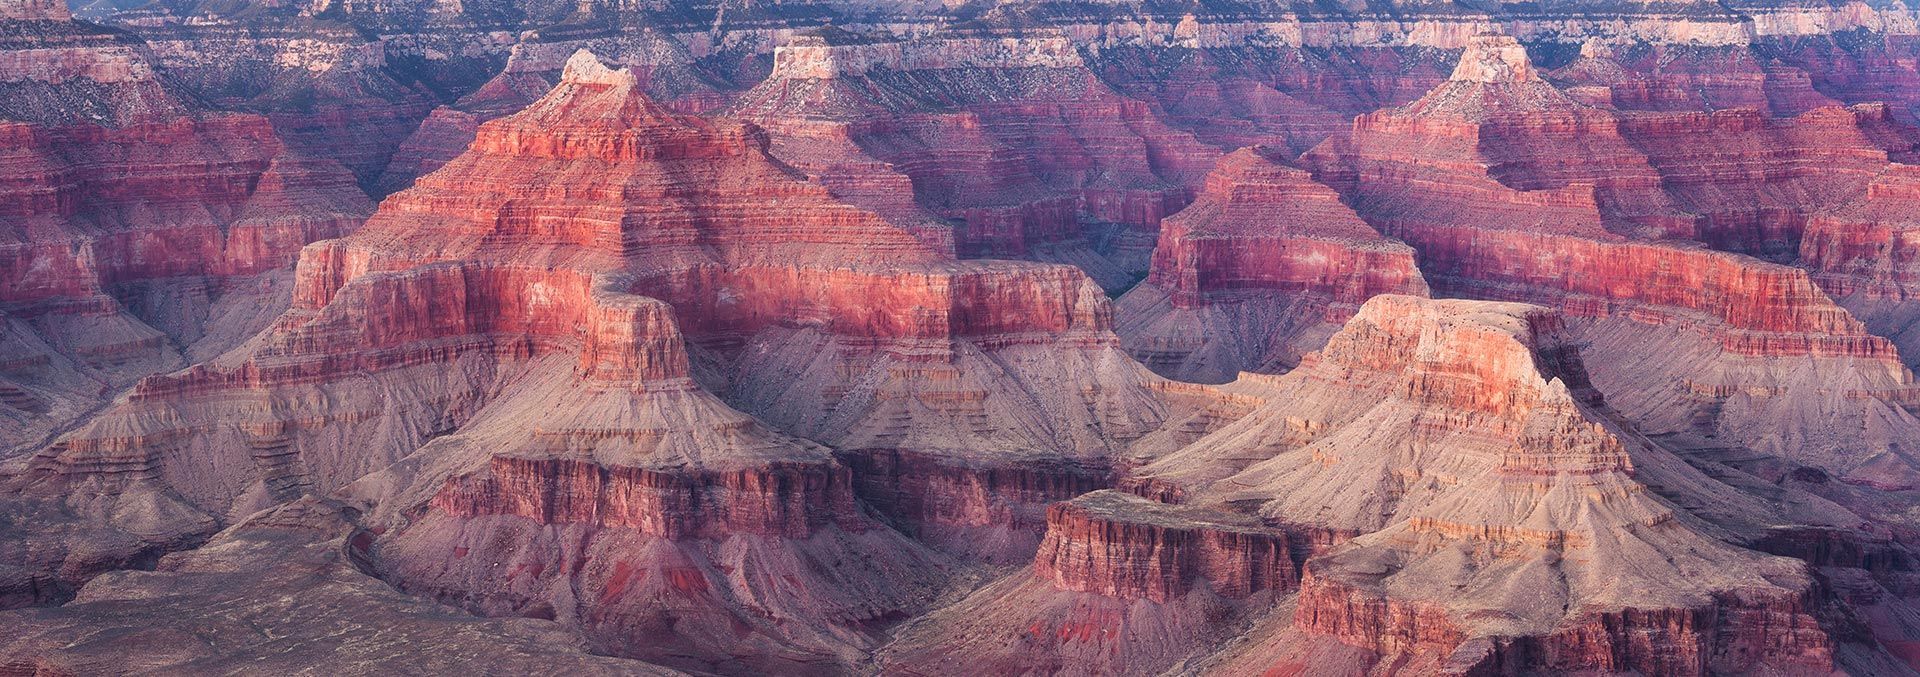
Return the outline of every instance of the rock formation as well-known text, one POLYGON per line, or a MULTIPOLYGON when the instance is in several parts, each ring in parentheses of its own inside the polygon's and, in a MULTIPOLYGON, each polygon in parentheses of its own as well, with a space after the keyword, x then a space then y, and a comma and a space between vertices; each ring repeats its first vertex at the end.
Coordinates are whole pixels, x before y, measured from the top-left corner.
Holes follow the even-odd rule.
POLYGON ((1413 100, 1446 78, 1451 63, 1443 56, 1371 46, 1312 49, 1254 41, 1243 45, 1125 45, 1102 49, 1090 65, 1122 93, 1153 103, 1168 122, 1210 144, 1229 149, 1265 144, 1295 156, 1348 127, 1352 117, 1413 100))
POLYGON ((587 49, 631 71, 648 97, 678 112, 701 112, 717 107, 731 95, 725 82, 707 72, 683 45, 647 31, 636 35, 516 43, 507 57, 505 66, 494 76, 450 105, 435 108, 394 152, 375 185, 376 194, 387 195, 407 187, 417 178, 433 171, 464 152, 475 138, 479 123, 514 113, 542 97, 560 78, 568 57, 579 49, 587 49))
POLYGON ((1717 109, 1746 108, 1786 117, 1837 102, 1814 88, 1808 73, 1773 60, 1745 46, 1614 43, 1590 38, 1581 46, 1578 58, 1544 74, 1548 79, 1591 104, 1629 110, 1662 111, 1705 111, 1717 109))
POLYGON ((349 26, 308 19, 251 23, 222 20, 129 24, 124 27, 142 39, 159 65, 183 91, 216 107, 265 115, 282 142, 306 156, 335 160, 350 170, 362 187, 371 187, 395 151, 433 107, 430 91, 394 72, 387 60, 386 45, 349 26))
MULTIPOLYGON (((1713 223, 1712 211, 1676 221, 1674 207, 1696 208, 1729 189, 1809 194, 1792 186, 1817 184, 1787 172, 1780 183, 1737 172, 1721 186, 1654 170, 1676 151, 1653 155, 1631 153, 1618 124, 1602 111, 1576 103, 1537 77, 1508 39, 1488 36, 1469 49, 1458 77, 1412 105, 1356 118, 1352 132, 1309 153, 1318 178, 1343 191, 1363 218, 1416 249, 1422 272, 1438 291, 1452 295, 1539 302, 1565 309, 1590 342, 1595 384, 1648 433, 1709 438, 1730 443, 1881 486, 1907 486, 1915 475, 1902 451, 1920 430, 1904 407, 1912 379, 1890 344, 1832 301, 1802 270, 1691 244, 1639 239, 1649 235, 1676 235, 1671 225, 1713 223), (1564 159, 1602 147, 1618 164, 1571 163, 1564 159), (1561 143, 1552 133, 1570 124, 1589 130, 1561 143), (1659 185, 1683 185, 1670 196, 1659 185)), ((1845 174, 1844 165, 1816 175, 1845 174)), ((1694 113, 1656 119, 1690 120, 1694 113)))
POLYGON ((353 236, 307 246, 297 271, 292 309, 240 348, 186 370, 146 380, 114 408, 49 446, 8 482, 25 568, 61 571, 68 586, 102 568, 189 544, 221 523, 305 493, 343 491, 364 502, 383 534, 369 546, 372 567, 400 587, 487 613, 549 616, 583 632, 595 649, 709 670, 831 671, 858 660, 875 627, 924 606, 941 588, 944 559, 878 522, 854 501, 858 493, 936 543, 982 558, 1026 558, 1034 549, 1044 504, 1104 485, 1113 456, 1158 425, 1172 398, 1119 350, 1099 290, 1068 266, 953 261, 870 212, 837 201, 771 159, 753 127, 670 114, 640 94, 635 79, 580 52, 550 94, 519 113, 481 125, 471 150, 394 196, 353 236), (773 432, 704 391, 696 375, 772 425, 835 445, 862 474, 858 481, 827 449, 773 432), (980 490, 1003 477, 1034 483, 1030 495, 980 490))
POLYGON ((1865 199, 1828 213, 1812 216, 1799 241, 1799 258, 1826 292, 1861 319, 1874 333, 1891 338, 1909 361, 1920 355, 1920 335, 1914 334, 1915 310, 1910 303, 1915 297, 1915 218, 1916 199, 1920 197, 1920 175, 1909 165, 1891 167, 1868 186, 1865 199))
POLYGON ((514 0, 0 1, 0 465, 0 673, 287 672, 1354 674, 1910 674, 1920 663, 1916 356, 1910 231, 1920 151, 1920 19, 1901 3, 1274 3, 514 0))
POLYGON ((1383 296, 1371 300, 1328 345, 1283 377, 1255 377, 1238 387, 1261 393, 1267 401, 1247 417, 1141 470, 1134 486, 1193 507, 1251 511, 1311 547, 1289 630, 1229 660, 1234 670, 1284 669, 1322 636, 1364 650, 1380 661, 1422 671, 1636 670, 1651 674, 1699 674, 1760 668, 1828 671, 1849 627, 1822 620, 1822 594, 1804 563, 1729 546, 1720 526, 1677 507, 1648 483, 1672 495, 1740 501, 1760 514, 1771 511, 1717 483, 1620 424, 1587 382, 1583 363, 1557 315, 1535 306, 1383 296))
MULTIPOLYGON (((873 194, 871 182, 900 183, 897 173, 910 178, 919 206, 955 223, 951 238, 960 255, 1063 261, 1078 264, 1109 290, 1126 286, 1144 269, 1144 255, 1160 220, 1186 203, 1188 182, 1197 178, 1215 152, 1158 121, 1143 103, 1117 95, 1088 70, 1072 44, 1061 36, 1005 37, 956 36, 902 42, 831 32, 797 38, 776 50, 773 74, 726 109, 730 114, 762 124, 778 139, 781 157, 820 177, 838 194, 854 201, 873 194), (863 155, 879 162, 835 162, 829 158, 863 155)), ((869 198, 861 203, 895 219, 925 220, 869 198)))
POLYGON ((373 209, 340 164, 302 155, 281 143, 264 117, 206 111, 186 102, 167 87, 146 57, 144 45, 121 34, 46 14, 32 21, 9 21, 0 30, 0 171, 7 179, 0 191, 0 337, 0 393, 0 462, 38 443, 140 377, 221 351, 259 328, 285 303, 285 266, 307 242, 345 234, 373 209))
POLYGON ((1117 320, 1127 351, 1163 375, 1185 381, 1226 382, 1242 371, 1276 373, 1291 367, 1306 353, 1316 348, 1367 299, 1382 293, 1427 294, 1409 246, 1383 237, 1344 205, 1335 191, 1313 182, 1307 172, 1278 164, 1261 149, 1244 149, 1222 158, 1193 205, 1164 221, 1148 279, 1128 292, 1116 305, 1117 320))
POLYGON ((1298 576, 1285 533, 1242 515, 1162 504, 1108 489, 1090 493, 1049 508, 1047 533, 1030 571, 1014 574, 909 626, 880 656, 886 671, 933 673, 975 668, 991 672, 1079 672, 1106 674, 1157 672, 1201 652, 1235 632, 1297 584, 1298 576))
POLYGON ((708 670, 812 672, 855 661, 874 638, 866 627, 918 609, 941 585, 944 561, 868 516, 854 501, 852 476, 826 449, 773 433, 695 386, 667 305, 650 299, 616 296, 587 311, 588 337, 578 363, 532 372, 458 430, 423 446, 397 469, 376 475, 362 484, 408 486, 399 496, 381 498, 383 510, 425 512, 418 517, 390 516, 398 525, 375 541, 370 556, 377 571, 404 590, 456 603, 489 616, 546 616, 582 628, 594 650, 708 670), (569 402, 565 414, 546 409, 552 402, 569 402))

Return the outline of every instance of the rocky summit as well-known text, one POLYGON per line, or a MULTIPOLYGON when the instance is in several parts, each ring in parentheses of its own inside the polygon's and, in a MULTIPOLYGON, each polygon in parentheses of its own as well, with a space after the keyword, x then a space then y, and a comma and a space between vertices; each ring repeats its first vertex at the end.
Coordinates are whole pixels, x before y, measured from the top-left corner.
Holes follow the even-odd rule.
POLYGON ((1179 3, 610 0, 0 0, 0 675, 239 674, 1053 675, 1920 675, 1920 128, 1920 11, 1899 2, 1179 3))

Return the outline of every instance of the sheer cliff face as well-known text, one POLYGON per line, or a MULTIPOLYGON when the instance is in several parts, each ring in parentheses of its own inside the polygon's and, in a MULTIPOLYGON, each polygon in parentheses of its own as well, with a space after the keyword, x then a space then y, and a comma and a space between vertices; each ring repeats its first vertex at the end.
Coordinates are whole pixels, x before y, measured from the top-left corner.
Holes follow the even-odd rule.
POLYGON ((774 150, 781 158, 820 176, 829 188, 896 221, 948 220, 951 233, 942 235, 960 255, 1060 261, 1078 264, 1106 288, 1123 287, 1143 272, 1145 251, 1160 220, 1186 203, 1189 186, 1219 151, 1163 124, 1144 103, 1117 94, 1087 67, 1075 45, 1064 36, 954 37, 910 41, 860 40, 833 35, 800 37, 776 50, 772 75, 728 106, 727 112, 765 126, 777 141, 774 150), (917 206, 886 202, 874 184, 902 185, 900 174, 910 183, 917 206), (1083 221, 1118 227, 1109 238, 1083 221))
POLYGON ((0 176, 0 345, 7 346, 0 356, 0 458, 26 453, 138 378, 220 352, 257 330, 286 304, 286 268, 304 244, 350 231, 372 211, 372 205, 340 164, 292 151, 276 136, 268 119, 249 114, 210 112, 170 87, 157 71, 143 44, 122 34, 65 19, 64 8, 26 2, 0 29, 0 176))
POLYGON ((292 309, 239 349, 180 372, 145 380, 105 414, 55 442, 10 481, 17 512, 45 518, 18 526, 29 566, 61 568, 61 585, 204 537, 212 525, 309 492, 344 492, 366 502, 384 534, 366 547, 369 568, 404 589, 485 613, 548 616, 581 633, 595 650, 706 669, 792 670, 853 663, 878 640, 876 624, 917 612, 944 587, 950 560, 875 520, 855 494, 881 495, 900 521, 963 554, 1024 559, 1034 549, 1045 504, 1103 484, 1111 456, 1158 424, 1165 404, 1153 378, 1119 352, 1106 302, 1080 272, 1060 265, 955 261, 871 212, 837 201, 766 155, 766 137, 749 125, 675 115, 645 98, 630 72, 611 70, 581 51, 550 94, 518 113, 480 126, 471 150, 392 198, 354 235, 307 246, 295 275, 292 309), (898 475, 855 476, 825 447, 768 429, 761 421, 837 445, 863 467, 907 458, 898 475), (979 484, 1032 472, 1032 495, 981 494, 979 484), (694 382, 702 375, 761 419, 738 412, 694 382))
POLYGON ((1414 247, 1428 281, 1447 294, 1534 301, 1559 306, 1576 317, 1575 331, 1590 338, 1595 383, 1648 432, 1723 438, 1863 481, 1903 487, 1911 481, 1910 464, 1896 452, 1917 431, 1896 410, 1911 379, 1892 344, 1836 303, 1804 269, 1757 259, 1801 238, 1801 224, 1865 194, 1865 178, 1886 167, 1884 154, 1865 141, 1857 112, 1828 108, 1785 121, 1761 120, 1750 113, 1623 114, 1578 103, 1538 76, 1509 38, 1487 37, 1468 50, 1454 78, 1411 105, 1359 117, 1350 131, 1307 154, 1319 178, 1341 189, 1362 216, 1414 247), (1791 167, 1803 161, 1820 162, 1822 171, 1750 171, 1758 167, 1791 167), (1844 440, 1825 431, 1853 424, 1873 432, 1844 440), (1861 398, 1822 392, 1815 382, 1842 383, 1861 398), (1659 355, 1644 351, 1647 340, 1667 346, 1659 355), (1673 237, 1693 237, 1699 244, 1674 244, 1673 237), (1804 141, 1825 134, 1830 143, 1804 141))
POLYGON ((1192 205, 1163 222, 1149 277, 1119 300, 1115 309, 1124 345, 1133 356, 1168 377, 1189 381, 1226 382, 1242 371, 1277 373, 1295 366, 1303 354, 1314 349, 1365 300, 1381 293, 1427 294, 1427 286, 1415 266, 1412 248, 1381 235, 1344 205, 1335 191, 1313 181, 1307 172, 1279 164, 1264 148, 1239 150, 1219 161, 1192 205))
MULTIPOLYGON (((1382 295, 1367 302, 1321 350, 1281 377, 1247 375, 1227 388, 1253 403, 1243 417, 1134 472, 1122 486, 1148 498, 1106 490, 1054 505, 1033 569, 988 586, 912 628, 881 654, 883 663, 902 670, 933 670, 971 660, 998 670, 1030 665, 1112 672, 1187 664, 1239 672, 1262 672, 1315 664, 1399 665, 1423 671, 1635 670, 1664 674, 1833 669, 1835 648, 1857 632, 1845 615, 1834 615, 1806 563, 1729 545, 1729 514, 1763 525, 1778 508, 1746 497, 1644 439, 1612 413, 1587 381, 1585 365, 1559 314, 1536 305, 1382 295), (1711 520, 1677 506, 1718 503, 1711 520)), ((1838 509, 1814 519, 1849 519, 1838 509)))
MULTIPOLYGON (((529 2, 490 0, 157 3, 84 24, 57 2, 0 0, 0 609, 0 671, 552 671, 631 674, 1378 673, 1901 674, 1917 664, 1913 490, 1920 482, 1915 289, 1920 20, 1898 5, 1797 7, 1695 2, 1501 7, 1074 4, 529 2)), ((112 0, 71 10, 102 18, 112 0)))
POLYGON ((1259 640, 1266 647, 1227 658, 1238 669, 1267 669, 1305 658, 1323 638, 1423 669, 1552 670, 1638 670, 1680 675, 1757 668, 1830 670, 1834 640, 1820 618, 1816 584, 1803 563, 1726 545, 1719 527, 1670 504, 1727 494, 1726 489, 1623 427, 1587 383, 1584 364, 1557 314, 1535 306, 1383 296, 1372 300, 1320 351, 1284 377, 1251 379, 1236 386, 1267 399, 1248 416, 1140 471, 1135 487, 1203 509, 1255 512, 1317 553, 1305 562, 1290 627, 1259 640), (1751 618, 1751 623, 1699 626, 1699 618, 1751 618))

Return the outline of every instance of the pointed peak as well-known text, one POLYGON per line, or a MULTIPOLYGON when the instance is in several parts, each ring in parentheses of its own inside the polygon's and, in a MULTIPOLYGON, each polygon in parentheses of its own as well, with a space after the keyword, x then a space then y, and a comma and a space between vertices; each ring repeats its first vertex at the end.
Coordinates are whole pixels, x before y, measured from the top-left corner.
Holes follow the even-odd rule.
POLYGON ((635 85, 637 81, 634 75, 629 69, 623 68, 617 70, 606 67, 589 49, 583 48, 576 51, 566 62, 561 79, 563 83, 611 86, 615 87, 635 85))
POLYGON ((1531 64, 1524 47, 1513 36, 1498 34, 1482 34, 1476 36, 1470 41, 1450 79, 1456 81, 1487 83, 1512 83, 1541 81, 1540 76, 1531 64))
POLYGON ((542 125, 558 125, 571 127, 592 126, 681 125, 685 122, 648 98, 634 73, 628 68, 610 69, 588 50, 582 49, 575 52, 566 63, 560 81, 536 101, 511 117, 523 122, 534 121, 542 125))

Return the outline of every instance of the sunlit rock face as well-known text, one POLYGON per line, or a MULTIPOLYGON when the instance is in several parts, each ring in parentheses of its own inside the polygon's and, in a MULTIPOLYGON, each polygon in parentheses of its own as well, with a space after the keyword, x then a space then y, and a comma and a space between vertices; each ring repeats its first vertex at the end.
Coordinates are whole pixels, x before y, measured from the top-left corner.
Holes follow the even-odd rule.
POLYGON ((1902 451, 1919 430, 1904 409, 1912 381, 1893 344, 1836 303, 1805 269, 1759 258, 1800 238, 1798 223, 1865 195, 1865 178, 1887 167, 1884 154, 1862 140, 1854 111, 1824 108, 1789 120, 1769 120, 1752 111, 1625 115, 1580 103, 1536 76, 1505 38, 1487 37, 1468 49, 1456 77, 1409 105, 1356 118, 1352 130, 1306 154, 1318 177, 1341 190, 1359 214, 1413 247, 1427 280, 1443 294, 1537 302, 1565 309, 1588 340, 1595 384, 1648 433, 1722 438, 1876 486, 1901 487, 1912 483, 1912 464, 1902 451), (1841 144, 1805 144, 1795 139, 1829 125, 1840 130, 1841 144), (1804 209, 1784 212, 1764 207, 1783 196, 1804 209), (1823 169, 1816 172, 1790 169, 1814 157, 1823 169), (1867 429, 1867 436, 1832 434, 1841 427, 1867 429), (1674 143, 1673 138, 1700 139, 1700 145, 1674 143))
POLYGON ((1219 161, 1193 204, 1163 222, 1149 277, 1116 302, 1116 317, 1124 345, 1133 356, 1168 377, 1186 381, 1226 382, 1242 371, 1277 373, 1296 365, 1302 355, 1316 348, 1367 299, 1382 293, 1427 294, 1427 286, 1415 265, 1413 248, 1381 235, 1342 203, 1337 192, 1312 180, 1307 171, 1282 165, 1270 156, 1272 149, 1254 148, 1237 151, 1219 161))

